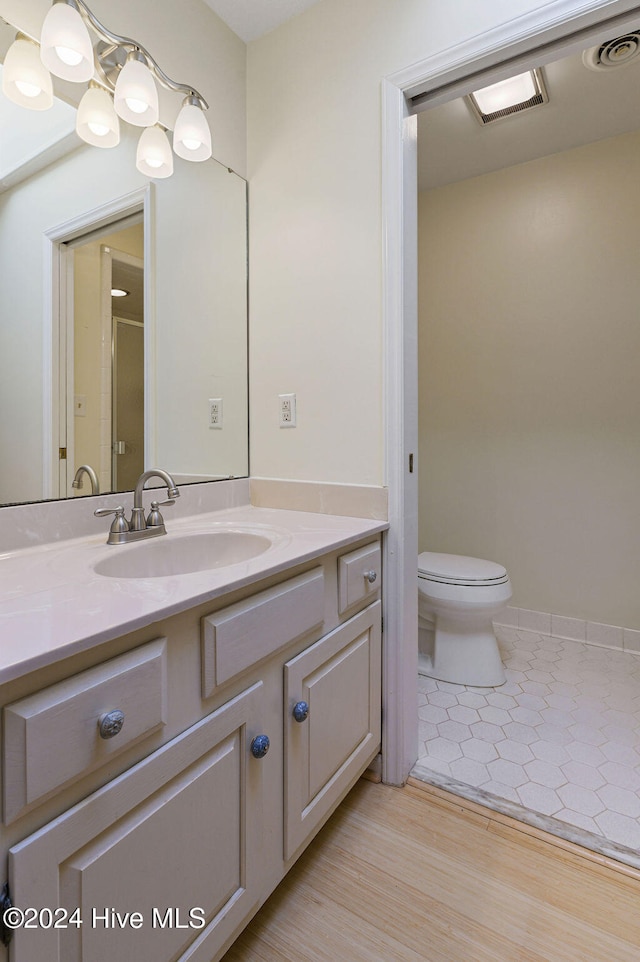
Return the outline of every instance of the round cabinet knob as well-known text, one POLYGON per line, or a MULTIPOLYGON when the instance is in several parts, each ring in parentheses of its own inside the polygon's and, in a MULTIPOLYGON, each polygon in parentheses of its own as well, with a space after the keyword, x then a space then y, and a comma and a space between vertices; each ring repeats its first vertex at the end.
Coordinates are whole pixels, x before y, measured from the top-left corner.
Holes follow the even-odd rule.
POLYGON ((296 722, 300 723, 304 722, 307 718, 309 714, 309 706, 307 702, 303 701, 299 701, 294 707, 292 713, 294 718, 296 722))
POLYGON ((368 583, 373 584, 377 579, 377 573, 375 570, 371 570, 364 573, 364 576, 368 583))
POLYGON ((270 746, 270 738, 265 734, 261 734, 254 737, 250 747, 252 755, 256 758, 261 759, 267 754, 270 746))
POLYGON ((98 725, 100 737, 104 739, 109 739, 117 735, 121 730, 123 726, 125 717, 121 710, 113 710, 101 715, 98 720, 98 725))

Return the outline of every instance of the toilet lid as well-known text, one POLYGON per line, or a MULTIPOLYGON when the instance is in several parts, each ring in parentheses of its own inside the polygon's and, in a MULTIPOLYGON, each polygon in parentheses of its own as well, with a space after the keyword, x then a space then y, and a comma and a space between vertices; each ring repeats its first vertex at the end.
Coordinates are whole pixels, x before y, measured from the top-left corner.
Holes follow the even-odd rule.
POLYGON ((418 569, 419 577, 429 580, 444 583, 463 585, 491 585, 504 583, 509 579, 505 568, 497 563, 470 557, 440 553, 424 552, 418 555, 418 569))

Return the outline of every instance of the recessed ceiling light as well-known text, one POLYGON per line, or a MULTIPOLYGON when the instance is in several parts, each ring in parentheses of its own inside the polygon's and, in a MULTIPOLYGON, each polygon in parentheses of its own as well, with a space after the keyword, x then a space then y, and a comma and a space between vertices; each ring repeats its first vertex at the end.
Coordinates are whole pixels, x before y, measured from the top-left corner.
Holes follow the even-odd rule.
POLYGON ((541 71, 534 69, 488 86, 472 93, 467 98, 476 116, 483 125, 529 108, 549 102, 541 71))
POLYGON ((122 297, 129 296, 130 292, 123 289, 113 288, 111 292, 112 297, 122 297))

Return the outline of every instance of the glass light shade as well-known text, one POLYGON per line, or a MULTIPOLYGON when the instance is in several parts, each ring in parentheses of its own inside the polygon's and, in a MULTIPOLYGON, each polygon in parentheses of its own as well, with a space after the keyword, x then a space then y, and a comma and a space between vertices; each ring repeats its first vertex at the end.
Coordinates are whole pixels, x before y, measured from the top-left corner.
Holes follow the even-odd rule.
POLYGON ((158 92, 152 75, 145 63, 136 59, 128 59, 121 70, 116 82, 114 98, 115 110, 122 119, 136 126, 150 127, 157 123, 159 115, 158 92))
POLYGON ((145 128, 142 133, 138 144, 136 158, 136 167, 143 174, 154 179, 167 178, 173 174, 173 156, 169 142, 164 130, 157 126, 145 128))
POLYGON ((120 139, 120 126, 118 117, 115 111, 112 99, 107 91, 99 87, 90 87, 81 99, 78 109, 76 121, 76 131, 83 140, 91 145, 106 148, 117 146, 120 139))
POLYGON ((177 118, 173 135, 173 148, 175 153, 183 159, 194 161, 205 161, 212 156, 211 134, 203 109, 187 102, 182 108, 177 118))
POLYGON ((42 63, 38 46, 28 39, 18 38, 9 48, 5 57, 2 76, 2 89, 6 97, 18 105, 36 110, 46 110, 53 105, 53 94, 51 76, 42 63))
POLYGON ((56 76, 68 81, 79 82, 88 82, 94 75, 94 62, 91 38, 86 25, 77 9, 64 3, 54 3, 44 20, 41 38, 41 58, 44 65, 56 76))
POLYGON ((481 112, 486 115, 528 101, 538 93, 533 74, 529 71, 474 92, 472 96, 481 112))

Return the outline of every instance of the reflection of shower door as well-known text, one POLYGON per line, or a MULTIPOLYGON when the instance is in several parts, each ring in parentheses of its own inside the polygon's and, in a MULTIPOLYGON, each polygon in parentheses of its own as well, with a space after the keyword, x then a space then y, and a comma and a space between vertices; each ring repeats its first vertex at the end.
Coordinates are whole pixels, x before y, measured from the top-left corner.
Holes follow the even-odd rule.
POLYGON ((144 325, 138 322, 113 316, 112 417, 112 490, 117 491, 133 489, 144 468, 144 325))

